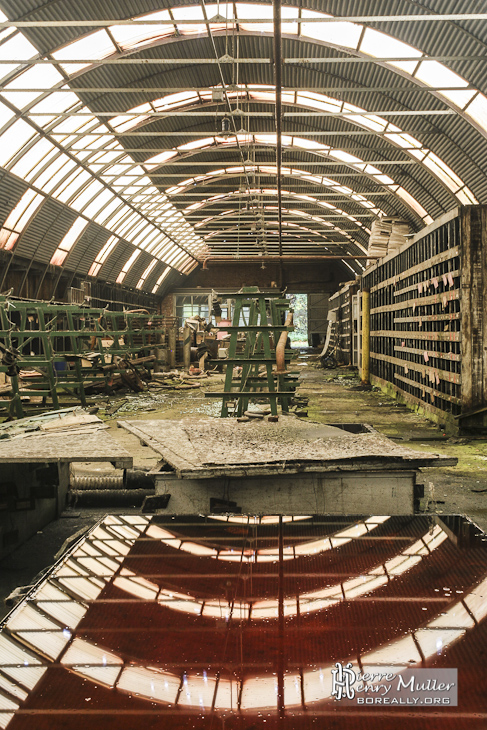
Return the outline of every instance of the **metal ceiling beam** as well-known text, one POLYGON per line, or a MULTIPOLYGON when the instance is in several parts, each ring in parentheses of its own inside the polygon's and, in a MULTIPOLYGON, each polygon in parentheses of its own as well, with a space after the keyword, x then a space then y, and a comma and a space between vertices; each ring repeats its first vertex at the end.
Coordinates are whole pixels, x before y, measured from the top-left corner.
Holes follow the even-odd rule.
MULTIPOLYGON (((150 93, 174 93, 188 90, 188 86, 152 87, 104 87, 100 86, 84 87, 74 85, 62 88, 53 86, 43 88, 37 87, 8 88, 9 81, 4 84, 0 84, 0 91, 6 90, 10 94, 14 93, 39 92, 74 93, 98 93, 102 94, 115 93, 131 94, 150 93)), ((436 91, 465 91, 472 90, 477 91, 476 87, 469 84, 468 86, 450 86, 422 87, 413 85, 409 86, 345 87, 341 86, 319 87, 306 86, 306 91, 318 93, 344 92, 357 93, 393 92, 408 93, 428 93, 436 91)), ((300 87, 285 86, 286 91, 302 92, 304 88, 300 87)), ((197 92, 208 91, 208 86, 200 87, 192 86, 191 91, 197 92)), ((400 80, 409 80, 405 78, 400 80)))
MULTIPOLYGON (((205 111, 197 106, 192 111, 183 111, 178 109, 158 112, 151 111, 141 112, 132 112, 125 110, 121 112, 65 112, 56 114, 56 118, 62 119, 72 117, 105 117, 109 118, 124 117, 131 119, 139 117, 144 119, 148 117, 152 118, 189 117, 199 117, 222 118, 228 116, 228 111, 205 111)), ((362 117, 372 115, 381 117, 394 116, 401 116, 405 117, 426 115, 434 116, 457 115, 456 111, 452 109, 422 109, 420 110, 387 110, 383 111, 367 110, 359 112, 336 112, 314 111, 310 110, 305 112, 282 112, 282 118, 306 117, 326 117, 337 118, 362 117)), ((274 112, 259 112, 255 111, 249 112, 240 108, 235 116, 244 117, 251 113, 252 117, 265 118, 274 118, 274 112)), ((48 117, 52 118, 53 114, 48 112, 27 111, 23 116, 48 117)), ((239 101, 247 104, 271 104, 275 102, 243 99, 239 101)))
MULTIPOLYGON (((129 66, 194 66, 199 65, 218 66, 228 64, 233 64, 238 60, 230 56, 222 56, 218 58, 136 58, 123 56, 123 58, 81 58, 65 60, 60 60, 52 58, 32 58, 19 61, 19 58, 0 59, 0 65, 6 65, 25 68, 31 66, 76 66, 83 63, 89 66, 112 66, 116 65, 129 66)), ((478 61, 485 63, 485 56, 459 55, 435 55, 428 56, 349 56, 300 56, 281 59, 284 64, 309 64, 318 63, 323 64, 374 63, 398 63, 402 61, 416 62, 425 61, 478 61)), ((238 58, 239 64, 269 66, 269 58, 238 58)), ((344 50, 344 54, 353 52, 344 50)))
MULTIPOLYGON (((184 161, 175 158, 175 161, 169 161, 157 167, 187 167, 192 168, 198 166, 226 166, 223 160, 211 162, 194 162, 188 158, 184 161)), ((364 160, 365 164, 376 165, 409 165, 418 164, 413 160, 364 160)), ((299 165, 314 166, 344 166, 347 164, 337 160, 309 161, 299 160, 299 165)), ((124 148, 124 152, 158 152, 165 150, 151 149, 124 148)), ((363 173, 350 171, 350 174, 346 173, 333 173, 335 177, 347 177, 351 175, 363 177, 363 173)), ((305 149, 285 148, 283 152, 289 152, 290 150, 294 152, 309 153, 305 149)), ((148 161, 138 161, 136 164, 144 165, 148 161)), ((210 151, 210 148, 201 151, 202 153, 210 151)), ((93 151, 100 151, 100 149, 93 148, 93 151)), ((150 172, 151 177, 157 173, 155 173, 150 172)), ((270 144, 268 149, 274 149, 270 144)), ((165 173, 158 173, 163 177, 165 173)), ((82 149, 86 150, 91 149, 87 147, 82 149)), ((352 151, 350 148, 344 151, 352 151)), ((103 173, 110 177, 109 173, 103 173)))
MULTIPOLYGON (((38 65, 45 65, 66 66, 83 64, 96 67, 114 65, 217 65, 234 64, 237 59, 227 55, 217 58, 193 58, 189 57, 159 58, 110 57, 102 59, 56 59, 38 58, 21 60, 17 59, 0 59, 0 65, 12 65, 23 68, 38 65)), ((486 55, 434 55, 371 57, 337 57, 333 56, 321 57, 295 57, 283 58, 283 64, 350 64, 404 62, 437 61, 476 61, 485 62, 486 55)), ((254 58, 245 57, 238 59, 238 64, 249 65, 269 65, 269 58, 254 58)), ((354 52, 344 49, 345 54, 354 52)))
MULTIPOLYGON (((85 27, 136 26, 195 25, 203 25, 210 26, 216 22, 214 18, 204 19, 145 19, 140 17, 138 19, 56 20, 21 20, 1 21, 0 28, 36 28, 85 27)), ((487 20, 487 13, 455 13, 445 14, 440 13, 436 14, 412 15, 372 15, 286 18, 285 24, 316 24, 330 24, 346 22, 355 23, 426 22, 461 21, 470 20, 487 20)), ((269 18, 236 18, 225 18, 226 23, 230 25, 237 25, 241 23, 264 24, 269 26, 269 18)))

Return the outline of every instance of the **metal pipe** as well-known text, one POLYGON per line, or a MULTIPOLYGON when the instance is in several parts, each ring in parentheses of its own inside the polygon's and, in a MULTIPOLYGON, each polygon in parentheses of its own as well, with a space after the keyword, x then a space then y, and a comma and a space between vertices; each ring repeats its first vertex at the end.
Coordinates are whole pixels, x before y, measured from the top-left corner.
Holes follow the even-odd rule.
POLYGON ((362 289, 362 315, 361 338, 361 353, 362 357, 361 370, 361 380, 363 385, 370 385, 370 289, 362 289))
POLYGON ((130 490, 108 489, 97 489, 93 490, 85 489, 79 490, 70 490, 68 496, 71 506, 99 507, 134 506, 140 506, 146 497, 155 495, 155 489, 134 489, 130 490))
MULTIPOLYGON (((281 332, 276 349, 276 373, 282 373, 286 372, 285 355, 285 349, 288 336, 287 329, 286 331, 281 332)), ((284 324, 287 328, 293 324, 293 313, 289 311, 284 324)))

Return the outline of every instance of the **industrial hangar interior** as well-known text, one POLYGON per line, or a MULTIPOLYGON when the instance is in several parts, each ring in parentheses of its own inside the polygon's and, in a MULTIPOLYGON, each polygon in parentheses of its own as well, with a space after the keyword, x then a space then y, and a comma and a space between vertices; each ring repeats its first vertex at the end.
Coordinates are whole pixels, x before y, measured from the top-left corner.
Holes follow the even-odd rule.
POLYGON ((155 728, 249 730, 256 728, 385 728, 479 730, 487 726, 487 563, 487 308, 487 3, 474 0, 276 0, 272 2, 0 0, 0 596, 0 729, 155 728))

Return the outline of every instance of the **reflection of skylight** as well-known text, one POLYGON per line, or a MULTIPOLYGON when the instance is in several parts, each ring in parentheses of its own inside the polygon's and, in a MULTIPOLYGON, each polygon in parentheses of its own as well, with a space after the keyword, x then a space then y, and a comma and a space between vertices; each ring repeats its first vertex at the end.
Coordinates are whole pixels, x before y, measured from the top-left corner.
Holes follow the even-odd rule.
MULTIPOLYGON (((284 612, 286 616, 295 616, 327 609, 345 600, 350 600, 366 595, 407 572, 428 556, 447 539, 446 533, 438 526, 402 551, 399 555, 376 566, 360 576, 351 578, 340 583, 310 592, 303 592, 296 596, 284 600, 284 612)), ((169 609, 195 615, 209 616, 219 619, 241 619, 266 620, 276 618, 279 612, 279 602, 276 598, 247 602, 208 598, 200 598, 167 590, 127 570, 122 570, 123 577, 115 578, 114 584, 120 589, 138 598, 154 601, 169 609)), ((370 522, 361 522, 330 537, 292 547, 284 547, 283 559, 288 560, 302 556, 308 556, 339 547, 365 536, 377 525, 370 522)), ((276 562, 279 558, 279 550, 275 547, 269 549, 219 550, 218 559, 233 562, 276 562)), ((162 542, 195 555, 215 557, 216 549, 184 541, 178 546, 172 544, 170 538, 164 537, 162 542)), ((147 533, 150 537, 156 537, 158 526, 149 526, 147 533)), ((168 535, 167 531, 161 530, 164 535, 168 535)))

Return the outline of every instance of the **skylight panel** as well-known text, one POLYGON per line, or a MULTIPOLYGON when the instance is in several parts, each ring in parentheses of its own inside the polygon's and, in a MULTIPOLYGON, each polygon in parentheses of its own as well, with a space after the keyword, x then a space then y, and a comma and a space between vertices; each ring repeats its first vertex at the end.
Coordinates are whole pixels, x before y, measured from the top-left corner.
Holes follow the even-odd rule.
POLYGON ((45 159, 47 155, 55 149, 51 142, 46 139, 40 139, 29 151, 25 153, 11 169, 12 173, 26 180, 30 172, 37 167, 37 165, 45 159))
MULTIPOLYGON (((97 60, 105 58, 117 52, 116 48, 105 30, 100 30, 89 34, 89 35, 72 42, 63 48, 52 53, 53 58, 63 61, 70 60, 97 60)), ((74 64, 70 63, 68 64, 60 64, 63 69, 70 75, 90 65, 89 63, 74 64)))
POLYGON ((140 17, 140 24, 129 26, 111 26, 110 31, 118 45, 124 50, 131 50, 139 46, 166 38, 174 35, 174 28, 170 25, 161 25, 160 27, 152 25, 143 25, 143 19, 152 20, 171 20, 170 16, 167 10, 140 17))
POLYGON ((363 161, 351 154, 345 151, 341 150, 332 150, 331 152, 332 156, 338 159, 347 163, 353 164, 358 163, 362 163, 363 161))
POLYGON ((361 115, 347 116, 346 114, 346 118, 350 120, 352 123, 357 124, 364 126, 369 129, 376 132, 382 132, 386 126, 386 122, 381 118, 374 115, 361 115))
POLYGON ((93 276, 97 275, 101 267, 105 262, 115 247, 119 242, 119 238, 115 236, 111 236, 104 245, 99 252, 94 261, 88 273, 89 275, 93 276))
POLYGON ((134 238, 132 242, 139 247, 146 250, 151 241, 161 232, 151 224, 146 224, 141 232, 134 238))
MULTIPOLYGON (((113 197, 111 201, 102 208, 99 214, 95 216, 94 220, 101 225, 106 225, 106 222, 123 204, 119 198, 113 197)), ((104 193, 101 194, 104 195, 104 193)))
MULTIPOLYGON (((206 4, 206 9, 207 15, 210 20, 216 16, 217 14, 226 19, 232 19, 234 16, 233 9, 233 5, 229 3, 219 3, 217 4, 206 4)), ((225 28, 225 24, 221 24, 221 27, 225 28)), ((237 5, 237 13, 238 11, 239 5, 237 5)))
MULTIPOLYGON (((62 134, 76 132, 83 130, 88 131, 94 124, 98 124, 98 120, 94 116, 90 115, 91 116, 75 116, 62 119, 54 128, 51 133, 57 137, 62 134)), ((86 107, 76 110, 81 113, 90 113, 90 110, 86 107)))
MULTIPOLYGON (((120 222, 133 212, 131 210, 127 205, 123 204, 121 208, 116 210, 116 211, 103 225, 111 230, 115 230, 119 222, 120 222)), ((98 221, 98 217, 96 220, 98 221)))
POLYGON ((179 146, 178 149, 181 151, 188 151, 196 149, 200 149, 212 146, 215 142, 215 137, 207 137, 209 138, 198 139, 179 146))
MULTIPOLYGON (((353 49, 357 49, 363 26, 347 22, 336 22, 331 24, 327 23, 301 23, 301 35, 329 44, 353 49)), ((328 15, 303 9, 302 14, 302 18, 310 18, 331 17, 328 15)))
POLYGON ((272 5, 266 5, 242 3, 236 3, 237 16, 240 22, 243 19, 252 19, 256 18, 261 19, 268 19, 271 21, 269 24, 261 23, 257 25, 251 23, 239 22, 239 26, 242 31, 258 32, 263 33, 273 33, 273 10, 272 5))
POLYGON ((427 212, 419 203, 416 199, 407 192, 404 188, 400 187, 395 193, 404 200, 421 218, 427 217, 427 212))
MULTIPOLYGON (((99 211, 111 201, 114 197, 113 192, 101 186, 101 192, 99 192, 91 203, 89 203, 84 211, 85 215, 90 218, 94 218, 99 211)), ((76 202, 80 202, 81 196, 78 197, 76 202)), ((92 189, 91 185, 90 185, 86 192, 92 189)), ((83 209, 80 206, 78 209, 79 210, 83 209)), ((115 201, 118 203, 121 201, 117 200, 115 201)), ((92 185, 94 185, 93 181, 92 185)))
POLYGON ((27 190, 15 207, 11 212, 0 230, 0 248, 7 250, 12 250, 20 235, 34 214, 45 199, 42 195, 36 193, 32 190, 27 190))
POLYGON ((38 187, 49 193, 66 177, 73 168, 77 166, 75 161, 68 158, 65 154, 62 153, 50 163, 47 168, 40 173, 37 179, 34 180, 34 184, 38 187))
MULTIPOLYGON (((319 142, 312 140, 301 138, 293 137, 295 138, 289 138, 288 146, 293 146, 293 145, 302 149, 315 150, 328 150, 331 148, 329 146, 319 142)), ((273 135, 275 145, 275 135, 273 135)))
POLYGON ((123 237, 133 226, 135 222, 139 220, 139 215, 137 212, 133 212, 130 216, 118 225, 114 230, 119 236, 123 237))
POLYGON ((71 205, 75 210, 80 211, 84 208, 84 206, 92 200, 94 196, 97 196, 97 204, 99 205, 98 197, 101 190, 103 190, 103 184, 96 180, 92 180, 82 193, 77 196, 74 201, 72 201, 71 205))
MULTIPOLYGON (((0 60, 13 60, 24 61, 32 58, 38 55, 38 51, 20 32, 0 46, 0 60)), ((0 80, 10 75, 19 65, 2 64, 0 67, 0 80)))
POLYGON ((423 163, 429 169, 451 190, 455 192, 463 186, 463 181, 439 158, 431 152, 430 152, 424 160, 423 163))
POLYGON ((143 252, 139 249, 136 249, 132 254, 123 267, 121 271, 116 280, 116 283, 121 284, 124 280, 128 272, 139 256, 143 252))
POLYGON ((455 105, 459 108, 463 109, 475 95, 477 91, 473 90, 466 91, 454 90, 451 91, 445 90, 437 92, 437 93, 451 101, 455 105))
POLYGON ((34 65, 5 86, 6 91, 2 91, 2 96, 17 108, 22 109, 31 104, 36 98, 45 93, 42 89, 54 86, 64 80, 63 76, 52 66, 38 65, 34 65), (7 93, 12 89, 33 89, 39 89, 39 91, 20 93, 22 92, 7 93))
POLYGON ((0 137, 0 166, 5 167, 8 162, 20 151, 29 140, 36 135, 35 130, 23 120, 19 119, 6 130, 0 137))
POLYGON ((152 112, 152 108, 148 102, 128 110, 137 115, 132 117, 127 114, 120 115, 113 118, 109 121, 110 126, 120 132, 126 131, 141 123, 149 118, 149 115, 139 116, 145 112, 152 112))
POLYGON ((0 128, 1 128, 9 121, 15 116, 14 112, 9 109, 4 104, 0 102, 0 128))
MULTIPOLYGON (((75 93, 63 91, 64 92, 57 92, 55 91, 50 93, 47 97, 36 104, 30 111, 32 113, 62 113, 73 107, 80 105, 80 101, 78 97, 75 93)), ((39 126, 44 126, 41 122, 39 126)), ((62 88, 67 88, 66 86, 62 88)))
POLYGON ((145 281, 149 276, 155 267, 157 263, 157 259, 154 259, 145 270, 143 273, 136 286, 137 289, 141 289, 144 285, 145 281))
POLYGON ((282 20, 281 29, 282 34, 293 35, 297 35, 298 31, 298 24, 293 22, 287 23, 284 21, 298 18, 299 10, 297 7, 285 6, 281 8, 281 16, 282 20))
MULTIPOLYGON (((157 111, 162 111, 180 107, 193 103, 197 103, 199 100, 198 94, 193 91, 182 91, 174 94, 170 94, 152 102, 152 104, 157 111)), ((209 95, 209 99, 211 99, 211 95, 209 95)))
POLYGON ((465 112, 482 130, 483 132, 487 132, 487 99, 482 93, 478 93, 474 100, 470 103, 465 112))
POLYGON ((69 252, 73 247, 81 236, 83 232, 88 224, 88 220, 80 217, 73 224, 65 235, 51 259, 50 263, 61 266, 66 258, 69 252))
POLYGON ((132 242, 134 238, 141 230, 147 226, 147 223, 145 219, 141 219, 138 213, 136 218, 134 224, 127 229, 124 234, 127 239, 132 242))
POLYGON ((442 64, 437 61, 431 60, 426 60, 421 62, 415 74, 415 78, 432 87, 468 87, 468 82, 460 76, 442 64))
POLYGON ((340 113, 342 106, 342 102, 330 99, 322 95, 307 93, 298 93, 297 96, 296 103, 304 106, 313 108, 330 113, 340 113))
MULTIPOLYGON (((423 54, 417 49, 386 34, 369 28, 366 28, 359 50, 363 53, 373 57, 384 58, 393 58, 412 57, 416 58, 423 54)), ((387 63, 409 74, 413 74, 417 65, 417 61, 391 61, 387 63)))
MULTIPOLYGON (((197 5, 195 6, 176 7, 172 8, 172 13, 175 20, 205 20, 201 6, 197 5)), ((188 24, 184 24, 177 27, 178 32, 182 35, 192 35, 206 32, 206 27, 203 22, 195 25, 188 24)))
POLYGON ((62 202, 68 203, 74 194, 84 185, 87 180, 92 179, 90 173, 87 171, 77 167, 73 172, 68 180, 62 183, 62 186, 52 194, 57 198, 62 202))
POLYGON ((456 193, 456 196, 461 203, 465 205, 478 204, 478 201, 466 185, 464 188, 456 193))
POLYGON ((173 158, 178 156, 178 152, 175 150, 167 150, 149 159, 142 164, 149 169, 153 169, 158 166, 164 163, 173 158))

